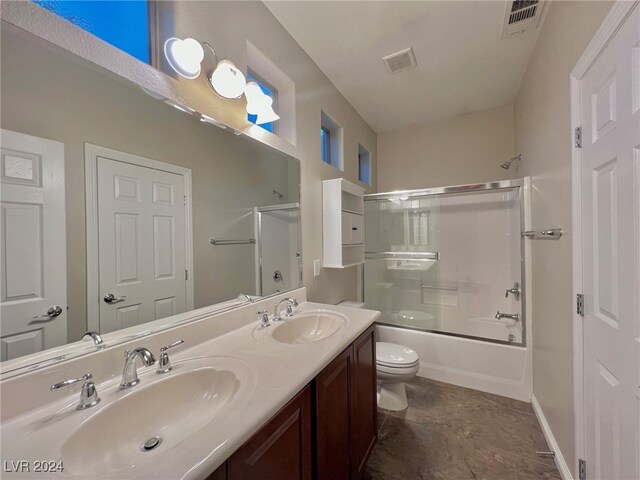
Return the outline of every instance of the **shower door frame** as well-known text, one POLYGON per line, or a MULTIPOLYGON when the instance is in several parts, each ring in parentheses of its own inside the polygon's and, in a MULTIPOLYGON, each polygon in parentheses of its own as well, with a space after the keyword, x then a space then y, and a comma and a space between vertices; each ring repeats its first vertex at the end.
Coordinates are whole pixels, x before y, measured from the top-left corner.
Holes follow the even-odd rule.
POLYGON ((262 254, 262 214, 274 211, 298 211, 298 217, 297 233, 298 243, 298 248, 296 255, 298 266, 298 287, 291 287, 296 288, 303 286, 302 257, 302 244, 301 215, 301 209, 300 202, 286 204, 274 205, 259 207, 254 207, 255 217, 255 227, 256 245, 255 250, 257 270, 256 271, 256 286, 258 287, 257 296, 263 296, 263 288, 264 288, 262 276, 263 275, 262 254))
MULTIPOLYGON (((405 200, 436 195, 469 194, 502 190, 517 190, 517 197, 520 203, 520 261, 521 269, 520 273, 521 325, 522 332, 521 337, 521 342, 513 342, 437 330, 418 329, 410 327, 375 321, 377 324, 391 327, 445 335, 455 337, 523 348, 527 348, 527 294, 525 251, 525 238, 522 234, 525 230, 525 198, 523 191, 526 184, 525 179, 513 179, 507 180, 439 187, 431 187, 422 189, 400 190, 370 194, 364 194, 364 201, 385 200, 401 197, 405 200)), ((362 298, 366 303, 365 290, 364 267, 362 273, 362 298)), ((405 253, 420 254, 430 254, 426 252, 389 252, 389 256, 405 253)), ((374 253, 379 254, 379 252, 365 252, 365 257, 374 253)))

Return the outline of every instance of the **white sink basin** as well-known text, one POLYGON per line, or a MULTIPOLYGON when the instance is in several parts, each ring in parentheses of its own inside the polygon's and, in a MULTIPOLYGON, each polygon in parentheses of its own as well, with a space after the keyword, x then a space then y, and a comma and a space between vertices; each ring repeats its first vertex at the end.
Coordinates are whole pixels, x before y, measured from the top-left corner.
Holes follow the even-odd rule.
POLYGON ((283 323, 277 326, 273 332, 273 338, 279 342, 293 344, 303 344, 316 342, 326 338, 340 331, 347 323, 347 318, 340 313, 320 310, 302 312, 288 319, 285 319, 283 323))
POLYGON ((244 361, 229 357, 199 357, 173 363, 173 371, 157 376, 153 367, 140 374, 141 384, 126 391, 119 390, 116 383, 99 391, 103 401, 95 407, 82 412, 75 411, 73 404, 48 419, 34 422, 30 431, 15 447, 16 458, 49 458, 61 460, 64 466, 64 477, 97 478, 118 474, 123 478, 135 477, 171 454, 172 449, 214 421, 224 425, 230 411, 244 406, 246 398, 250 398, 256 382, 254 370, 244 361), (161 439, 157 444, 146 450, 141 447, 154 436, 161 439))

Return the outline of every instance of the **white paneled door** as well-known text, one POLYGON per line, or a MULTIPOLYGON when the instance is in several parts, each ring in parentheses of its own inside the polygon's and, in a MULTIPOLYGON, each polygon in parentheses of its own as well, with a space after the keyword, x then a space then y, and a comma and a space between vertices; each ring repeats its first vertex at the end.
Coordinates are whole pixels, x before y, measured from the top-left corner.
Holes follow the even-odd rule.
POLYGON ((186 217, 185 183, 182 175, 120 161, 116 158, 97 157, 98 238, 100 310, 100 332, 104 333, 125 328, 187 311, 186 243, 185 239, 186 217))
POLYGON ((640 479, 640 277, 640 195, 639 189, 640 161, 640 9, 637 5, 579 83, 583 135, 582 154, 582 220, 583 282, 585 301, 585 312, 583 329, 584 421, 586 473, 589 479, 640 479))
POLYGON ((1 181, 0 288, 1 292, 0 325, 1 361, 7 360, 65 344, 67 337, 65 187, 64 176, 64 147, 62 143, 10 131, 2 129, 1 134, 1 181))

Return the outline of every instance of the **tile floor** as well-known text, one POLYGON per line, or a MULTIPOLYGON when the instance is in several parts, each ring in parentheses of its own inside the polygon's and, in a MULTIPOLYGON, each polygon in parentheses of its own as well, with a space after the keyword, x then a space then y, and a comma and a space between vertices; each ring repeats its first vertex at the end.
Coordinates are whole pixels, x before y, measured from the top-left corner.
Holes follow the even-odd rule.
POLYGON ((561 479, 553 459, 538 456, 535 452, 549 450, 540 427, 530 404, 498 396, 417 377, 407 385, 409 408, 402 412, 387 412, 379 409, 379 439, 368 463, 365 480, 421 480, 436 479, 457 480, 475 479, 498 480, 535 479, 561 479))

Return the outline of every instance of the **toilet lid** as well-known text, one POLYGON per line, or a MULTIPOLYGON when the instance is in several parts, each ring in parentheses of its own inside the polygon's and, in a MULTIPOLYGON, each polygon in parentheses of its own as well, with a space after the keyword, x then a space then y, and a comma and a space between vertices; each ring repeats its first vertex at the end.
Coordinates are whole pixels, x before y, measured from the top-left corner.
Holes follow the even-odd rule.
POLYGON ((413 350, 407 347, 401 345, 384 342, 376 342, 376 363, 381 365, 394 366, 404 366, 416 364, 419 359, 417 353, 413 350))

